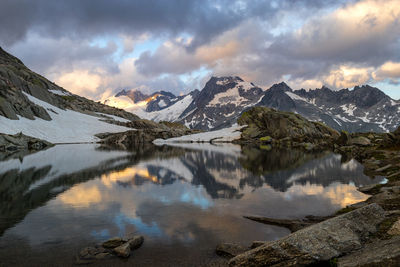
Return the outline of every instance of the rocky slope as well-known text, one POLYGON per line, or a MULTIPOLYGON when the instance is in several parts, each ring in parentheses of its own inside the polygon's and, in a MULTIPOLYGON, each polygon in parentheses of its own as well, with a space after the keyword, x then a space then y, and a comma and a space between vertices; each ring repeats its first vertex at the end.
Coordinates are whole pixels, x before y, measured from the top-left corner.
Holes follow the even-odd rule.
POLYGON ((40 75, 35 73, 29 69, 17 58, 9 54, 0 48, 0 115, 13 120, 18 120, 18 115, 33 120, 35 116, 45 120, 51 120, 50 111, 31 102, 26 96, 27 94, 61 109, 68 109, 86 113, 99 112, 114 115, 131 120, 138 119, 137 116, 123 110, 116 109, 87 99, 73 94, 51 82, 40 75))
POLYGON ((139 119, 137 116, 124 110, 115 108, 92 101, 80 96, 73 94, 51 82, 45 78, 27 68, 20 60, 4 51, 0 47, 0 133, 9 134, 14 134, 22 132, 23 134, 48 141, 53 143, 86 142, 96 141, 95 134, 103 132, 119 132, 128 130, 130 128, 116 125, 119 122, 126 122, 139 119))
MULTIPOLYGON (((56 143, 94 142, 99 140, 96 134, 125 132, 134 128, 139 130, 152 122, 140 123, 134 123, 139 117, 127 111, 99 103, 71 93, 30 70, 18 59, 0 48, 0 133, 7 134, 13 134, 22 133, 29 136, 56 143)), ((159 136, 155 133, 161 128, 164 133, 169 131, 173 132, 167 137, 172 137, 184 134, 187 129, 183 127, 178 130, 175 124, 167 124, 158 125, 154 123, 152 130, 146 129, 148 136, 159 136)), ((148 109, 155 110, 156 102, 161 103, 165 102, 174 95, 164 92, 160 92, 150 97, 154 99, 148 109)), ((147 97, 139 94, 130 95, 125 92, 130 97, 140 99, 147 97)), ((9 142, 6 147, 13 146, 9 142)), ((175 103, 179 102, 177 97, 175 103)))

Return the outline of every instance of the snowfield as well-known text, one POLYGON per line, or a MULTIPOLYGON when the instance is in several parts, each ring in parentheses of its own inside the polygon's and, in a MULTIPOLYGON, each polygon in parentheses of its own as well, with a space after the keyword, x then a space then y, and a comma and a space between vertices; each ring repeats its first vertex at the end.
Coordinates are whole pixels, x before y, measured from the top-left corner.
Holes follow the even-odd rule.
MULTIPOLYGON (((28 94, 24 93, 30 101, 46 109, 51 117, 52 121, 47 121, 40 118, 36 118, 32 120, 19 116, 19 120, 13 120, 0 116, 0 133, 11 134, 16 134, 21 132, 26 135, 45 140, 54 143, 72 143, 95 142, 99 140, 95 135, 101 133, 109 132, 110 133, 122 132, 133 129, 111 124, 101 121, 103 118, 93 116, 70 110, 63 110, 48 103, 40 100, 28 94)), ((110 115, 107 116, 121 121, 125 119, 110 115)))
MULTIPOLYGON (((193 99, 191 95, 188 95, 184 97, 184 98, 170 106, 166 108, 159 111, 149 112, 148 111, 146 115, 144 115, 148 117, 146 119, 154 120, 155 122, 164 121, 175 121, 179 119, 179 117, 188 106, 189 106, 193 99)), ((140 117, 138 113, 137 115, 140 117)))
MULTIPOLYGON (((179 117, 190 104, 194 100, 190 94, 186 96, 169 107, 157 111, 149 112, 146 111, 147 103, 146 101, 142 101, 137 103, 133 103, 131 99, 126 96, 112 97, 103 102, 107 105, 114 107, 121 108, 138 116, 143 119, 152 120, 156 122, 165 121, 178 121, 179 117)), ((158 103, 161 108, 167 105, 163 99, 158 103)))
POLYGON ((166 139, 157 139, 152 142, 157 145, 172 143, 180 143, 203 142, 231 142, 240 138, 241 134, 240 129, 246 126, 238 126, 237 124, 231 127, 219 130, 201 133, 183 136, 174 138, 166 139))

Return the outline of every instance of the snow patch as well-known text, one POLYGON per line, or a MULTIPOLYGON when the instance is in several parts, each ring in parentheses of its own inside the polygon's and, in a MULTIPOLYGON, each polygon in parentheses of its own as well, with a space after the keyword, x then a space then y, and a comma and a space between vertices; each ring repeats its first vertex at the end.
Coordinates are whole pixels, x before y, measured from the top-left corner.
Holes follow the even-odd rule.
POLYGON ((345 113, 351 116, 354 116, 354 111, 358 108, 353 104, 344 104, 346 105, 342 105, 340 106, 345 113))
POLYGON ((40 100, 24 92, 30 101, 46 109, 51 109, 59 114, 49 113, 52 119, 50 122, 39 118, 32 120, 19 116, 19 120, 11 120, 0 115, 0 132, 7 134, 15 134, 21 132, 26 135, 45 140, 54 143, 66 143, 89 142, 95 142, 99 140, 95 135, 101 133, 109 132, 111 133, 127 131, 133 129, 100 121, 101 118, 70 110, 63 110, 48 103, 40 100))
POLYGON ((163 107, 167 106, 167 105, 163 99, 161 100, 160 100, 158 104, 159 106, 159 107, 163 108, 163 107))
POLYGON ((99 115, 108 117, 116 121, 123 122, 130 122, 130 120, 117 116, 103 113, 97 112, 96 113, 96 114, 100 114, 99 115))
POLYGON ((304 98, 299 96, 296 94, 292 92, 285 92, 291 99, 296 100, 300 100, 308 103, 309 102, 308 100, 304 98))
POLYGON ((59 90, 47 90, 50 92, 57 95, 64 96, 68 96, 72 95, 71 93, 64 91, 66 92, 59 90))
POLYGON ((213 100, 211 100, 207 106, 208 107, 214 107, 218 105, 222 105, 233 104, 237 106, 248 100, 245 98, 239 95, 239 92, 238 87, 234 87, 224 92, 219 93, 214 96, 213 100))
POLYGON ((220 130, 212 131, 201 133, 189 135, 174 138, 166 139, 157 139, 152 142, 155 144, 165 144, 179 142, 208 142, 231 142, 240 138, 241 134, 240 129, 246 126, 240 126, 236 125, 226 128, 220 130))
POLYGON ((243 81, 237 83, 237 87, 241 88, 246 92, 251 89, 255 87, 252 83, 243 81))

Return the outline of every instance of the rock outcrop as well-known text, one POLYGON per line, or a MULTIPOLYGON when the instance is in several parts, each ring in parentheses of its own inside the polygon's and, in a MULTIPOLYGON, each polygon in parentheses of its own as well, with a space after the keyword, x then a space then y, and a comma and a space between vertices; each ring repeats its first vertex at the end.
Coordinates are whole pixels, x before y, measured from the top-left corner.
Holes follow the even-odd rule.
POLYGON ((369 236, 377 231, 378 225, 385 219, 385 212, 378 204, 372 204, 353 211, 308 227, 291 234, 288 236, 279 240, 267 243, 237 256, 230 260, 229 265, 232 266, 297 266, 315 264, 328 261, 333 258, 352 252, 361 248, 364 243, 368 240, 369 236))
POLYGON ((310 149, 316 145, 321 146, 333 146, 333 141, 340 137, 338 132, 321 123, 309 121, 297 114, 289 112, 282 112, 274 109, 263 107, 255 107, 243 113, 241 117, 238 120, 239 125, 248 125, 242 131, 241 139, 245 142, 269 143, 292 147, 303 146, 310 149))
POLYGON ((48 147, 53 146, 52 144, 46 141, 35 138, 28 136, 25 135, 21 133, 13 135, 9 135, 0 133, 0 153, 11 153, 17 151, 25 150, 30 151, 36 151, 44 149, 48 147))
POLYGON ((189 129, 179 123, 165 122, 156 123, 152 121, 139 119, 131 122, 126 125, 135 129, 135 130, 128 131, 120 133, 115 133, 111 134, 107 133, 98 135, 97 136, 102 139, 101 143, 105 144, 109 144, 116 145, 123 147, 132 147, 139 144, 150 143, 154 140, 159 138, 166 139, 194 133, 199 131, 189 129))

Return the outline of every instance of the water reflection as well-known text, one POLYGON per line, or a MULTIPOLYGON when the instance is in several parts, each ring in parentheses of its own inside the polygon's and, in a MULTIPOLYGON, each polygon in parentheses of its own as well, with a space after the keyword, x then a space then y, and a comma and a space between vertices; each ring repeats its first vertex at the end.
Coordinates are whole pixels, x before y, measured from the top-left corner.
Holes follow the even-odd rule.
MULTIPOLYGON (((341 157, 330 152, 307 154, 300 151, 263 151, 253 148, 233 146, 194 145, 188 147, 160 147, 150 146, 140 147, 132 151, 120 151, 93 145, 73 145, 57 146, 48 150, 26 156, 21 160, 15 158, 0 162, 0 246, 11 243, 18 247, 25 241, 33 248, 40 248, 56 242, 63 248, 56 252, 68 258, 78 245, 87 242, 98 242, 113 236, 137 232, 146 236, 146 246, 137 252, 136 261, 144 260, 156 250, 160 253, 157 260, 162 259, 163 251, 170 256, 175 251, 196 247, 199 258, 213 257, 210 251, 219 241, 246 242, 257 239, 273 240, 287 234, 288 230, 278 227, 262 225, 243 219, 242 215, 260 215, 279 218, 294 218, 309 215, 326 215, 341 207, 363 200, 367 197, 356 190, 356 186, 370 184, 372 180, 364 175, 362 166, 355 161, 341 162, 341 157)), ((18 250, 4 249, 0 251, 0 259, 11 253, 18 259, 18 250)), ((186 257, 193 261, 193 251, 187 255, 174 255, 178 258, 186 257)))

